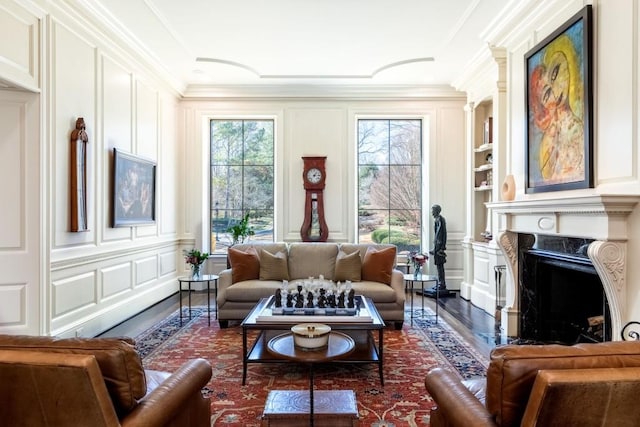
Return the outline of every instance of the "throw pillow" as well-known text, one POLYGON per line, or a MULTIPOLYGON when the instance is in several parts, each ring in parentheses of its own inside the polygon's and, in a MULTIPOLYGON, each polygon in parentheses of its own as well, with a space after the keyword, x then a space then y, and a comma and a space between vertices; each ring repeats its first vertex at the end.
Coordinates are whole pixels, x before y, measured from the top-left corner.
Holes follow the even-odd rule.
POLYGON ((260 259, 255 248, 251 247, 244 251, 230 247, 228 250, 228 258, 232 271, 232 283, 248 280, 257 280, 260 276, 260 259))
POLYGON ((334 277, 335 281, 348 281, 356 282, 361 280, 362 264, 359 251, 355 251, 350 254, 340 251, 337 256, 334 277))
POLYGON ((260 256, 260 269, 259 276, 260 280, 289 280, 287 257, 286 252, 282 251, 275 254, 275 255, 263 249, 260 256))
POLYGON ((389 284, 391 283, 391 279, 392 271, 396 262, 396 247, 389 247, 378 250, 373 247, 369 247, 364 257, 362 268, 362 280, 379 282, 389 284))

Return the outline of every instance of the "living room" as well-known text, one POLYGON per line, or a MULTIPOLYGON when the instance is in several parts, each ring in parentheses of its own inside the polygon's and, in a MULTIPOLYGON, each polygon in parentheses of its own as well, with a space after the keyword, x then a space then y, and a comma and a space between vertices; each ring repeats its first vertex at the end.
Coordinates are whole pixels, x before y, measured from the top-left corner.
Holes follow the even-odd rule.
MULTIPOLYGON (((447 281, 450 288, 487 312, 493 312, 497 296, 493 288, 493 265, 508 263, 499 235, 524 231, 510 206, 564 219, 567 211, 578 214, 565 220, 581 226, 566 233, 613 244, 617 258, 602 261, 603 280, 615 311, 612 320, 617 337, 623 325, 640 317, 638 268, 628 262, 640 249, 634 237, 639 219, 635 204, 639 188, 636 120, 638 15, 633 2, 595 2, 593 8, 593 188, 539 193, 525 193, 525 53, 584 7, 585 1, 506 2, 490 26, 481 33, 486 44, 449 87, 424 85, 384 86, 373 89, 360 85, 235 86, 179 85, 119 31, 101 8, 74 1, 56 3, 13 1, 2 4, 3 39, 16 41, 3 49, 1 105, 4 111, 1 128, 5 140, 2 172, 4 187, 3 253, 0 258, 3 273, 0 328, 4 333, 92 337, 176 292, 176 277, 188 271, 181 252, 192 247, 208 248, 207 130, 202 126, 210 117, 270 117, 276 122, 275 241, 297 241, 304 216, 304 192, 301 181, 303 155, 327 155, 325 210, 331 241, 348 242, 355 240, 355 122, 362 117, 407 117, 423 119, 428 176, 423 192, 427 206, 435 202, 443 206, 449 233, 447 281), (155 160, 158 165, 155 224, 146 226, 113 228, 110 209, 112 153, 113 147, 155 160), (499 184, 492 187, 486 224, 477 225, 478 209, 470 171, 476 121, 474 110, 491 99, 494 138, 493 183, 502 183, 507 175, 515 176, 515 202, 502 204, 499 184), (87 231, 70 232, 69 139, 77 118, 83 116, 89 138, 87 172, 87 231), (589 234, 582 213, 594 213, 592 223, 601 227, 589 234), (476 231, 490 231, 493 239, 478 247, 476 231)), ((507 276, 503 325, 504 335, 514 335, 518 310, 512 268, 507 276)), ((226 265, 225 257, 208 260, 206 270, 215 274, 226 265)))

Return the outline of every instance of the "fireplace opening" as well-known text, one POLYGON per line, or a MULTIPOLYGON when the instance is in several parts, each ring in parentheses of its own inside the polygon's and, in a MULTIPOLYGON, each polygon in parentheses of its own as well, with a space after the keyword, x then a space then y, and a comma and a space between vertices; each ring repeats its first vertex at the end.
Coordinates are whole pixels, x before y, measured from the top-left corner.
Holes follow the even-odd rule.
POLYGON ((520 339, 546 343, 559 343, 569 345, 580 342, 599 342, 611 340, 610 315, 606 296, 602 282, 590 260, 585 256, 535 249, 530 249, 521 253, 521 276, 519 293, 521 313, 519 327, 520 339))

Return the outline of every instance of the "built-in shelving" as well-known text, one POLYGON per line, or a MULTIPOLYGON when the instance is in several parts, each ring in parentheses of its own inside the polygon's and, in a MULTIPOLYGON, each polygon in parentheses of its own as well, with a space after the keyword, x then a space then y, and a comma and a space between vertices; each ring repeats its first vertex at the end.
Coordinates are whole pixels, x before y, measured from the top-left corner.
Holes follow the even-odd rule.
POLYGON ((492 117, 493 111, 493 103, 490 98, 478 104, 474 110, 474 119, 473 144, 472 148, 473 200, 474 207, 473 211, 474 219, 473 240, 480 242, 485 242, 489 225, 488 220, 488 214, 485 203, 492 201, 493 179, 493 121, 492 117))

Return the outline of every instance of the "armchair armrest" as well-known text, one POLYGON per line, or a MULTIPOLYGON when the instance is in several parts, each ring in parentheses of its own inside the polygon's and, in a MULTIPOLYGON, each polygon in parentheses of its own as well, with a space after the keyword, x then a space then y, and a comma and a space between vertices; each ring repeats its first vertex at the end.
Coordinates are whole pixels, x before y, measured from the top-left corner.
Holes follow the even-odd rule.
POLYGON ((202 396, 201 390, 208 382, 212 375, 211 365, 205 359, 194 359, 185 363, 152 391, 142 398, 134 410, 121 421, 123 427, 129 427, 142 426, 146 427, 157 426, 183 425, 198 426, 210 426, 210 399, 202 396))
MULTIPOLYGON (((425 385, 428 392, 434 400, 437 406, 437 410, 438 414, 437 419, 444 421, 438 425, 467 427, 472 426, 497 426, 493 418, 483 405, 473 394, 470 390, 466 388, 455 374, 440 368, 434 368, 427 375, 425 379, 425 385)), ((432 416, 432 426, 436 427, 438 424, 432 416)))

